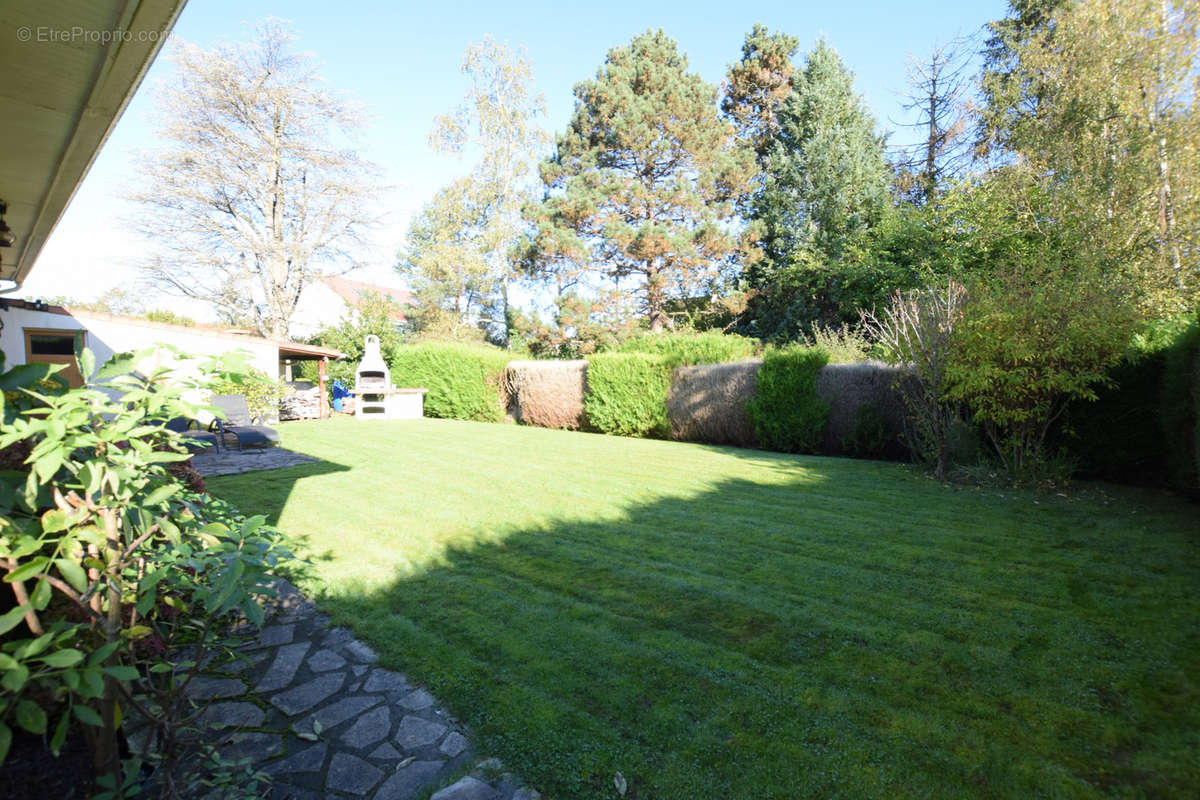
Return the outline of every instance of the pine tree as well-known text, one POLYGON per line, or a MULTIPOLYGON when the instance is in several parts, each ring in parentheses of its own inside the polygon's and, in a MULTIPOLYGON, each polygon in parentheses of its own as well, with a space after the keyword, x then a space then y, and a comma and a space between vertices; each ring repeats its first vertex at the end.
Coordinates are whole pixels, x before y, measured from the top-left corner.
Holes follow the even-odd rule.
POLYGON ((719 291, 733 258, 744 245, 743 237, 729 225, 735 199, 746 192, 755 172, 752 154, 737 146, 732 125, 719 117, 716 89, 687 69, 687 61, 673 40, 660 31, 638 35, 629 46, 612 49, 594 79, 576 85, 576 111, 567 131, 557 139, 556 153, 541 166, 547 193, 544 200, 527 211, 536 228, 525 254, 534 272, 560 289, 594 300, 632 295, 638 299, 640 316, 656 333, 671 325, 667 306, 672 299, 701 296, 719 291))
POLYGON ((752 149, 761 169, 765 167, 779 133, 778 111, 791 93, 795 67, 792 60, 799 46, 798 38, 784 33, 772 33, 764 25, 756 24, 745 37, 741 60, 729 67, 724 89, 725 95, 722 101, 722 111, 735 125, 739 139, 752 149))

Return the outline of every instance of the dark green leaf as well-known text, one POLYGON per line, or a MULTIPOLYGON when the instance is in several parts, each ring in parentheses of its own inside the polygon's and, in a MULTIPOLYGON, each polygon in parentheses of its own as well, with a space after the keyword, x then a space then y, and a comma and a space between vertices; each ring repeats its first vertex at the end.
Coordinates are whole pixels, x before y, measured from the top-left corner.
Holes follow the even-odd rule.
POLYGON ((6 575, 5 582, 11 583, 19 581, 23 581, 41 572, 50 561, 49 557, 41 556, 32 559, 6 575))
POLYGON ((36 584, 33 590, 30 594, 30 603, 35 609, 40 611, 45 609, 48 605, 52 596, 52 590, 48 581, 41 579, 36 584))
POLYGON ((29 669, 22 664, 18 664, 15 668, 6 671, 0 681, 0 685, 7 691, 15 694, 23 688, 29 677, 29 669))
POLYGON ((17 703, 15 712, 17 724, 30 733, 41 734, 45 732, 47 724, 47 717, 45 712, 41 707, 29 700, 22 700, 17 703))
POLYGON ((61 716, 49 745, 52 753, 57 757, 65 740, 69 727, 70 714, 65 712, 61 716))
POLYGON ((31 658, 43 652, 50 644, 54 637, 54 633, 47 633, 28 642, 18 650, 24 658, 31 658))
POLYGON ((81 662, 84 658, 84 654, 78 650, 72 649, 63 649, 48 654, 40 659, 43 663, 53 667, 68 667, 73 666, 81 662))
POLYGON ((95 355, 89 348, 81 347, 77 354, 77 361, 79 370, 84 381, 89 383, 95 370, 95 355))
POLYGON ((0 375, 0 389, 5 391, 28 387, 39 381, 44 379, 65 368, 67 365, 59 364, 34 363, 17 366, 0 375))
POLYGON ((167 484, 157 488, 147 495, 143 501, 145 505, 150 506, 157 505, 165 501, 179 491, 181 487, 177 484, 167 484))
POLYGON ((104 672, 115 679, 125 681, 138 679, 139 675, 137 669, 129 666, 119 665, 102 668, 104 672))
POLYGON ((102 663, 120 646, 120 642, 109 642, 96 650, 88 657, 88 665, 98 665, 102 663))
POLYGON ((102 717, 93 709, 89 706, 83 705, 76 705, 71 709, 75 716, 82 722, 88 725, 96 727, 103 727, 102 717))
POLYGON ((30 606, 26 604, 17 607, 0 616, 0 634, 6 633, 14 628, 23 620, 25 613, 29 610, 30 606))
POLYGON ((68 584, 77 591, 82 592, 86 591, 88 584, 86 572, 82 566, 77 562, 70 559, 60 558, 55 560, 55 565, 61 575, 68 584))

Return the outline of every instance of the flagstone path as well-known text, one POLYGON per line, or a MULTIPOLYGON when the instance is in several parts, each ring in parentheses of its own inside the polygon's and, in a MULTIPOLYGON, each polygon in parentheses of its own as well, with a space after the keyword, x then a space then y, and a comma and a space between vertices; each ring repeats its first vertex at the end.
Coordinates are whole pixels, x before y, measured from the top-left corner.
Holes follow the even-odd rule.
POLYGON ((398 800, 431 796, 430 800, 537 800, 538 793, 520 784, 495 758, 481 760, 462 726, 424 689, 409 682, 404 675, 376 666, 377 655, 346 628, 335 628, 289 583, 279 582, 280 599, 261 629, 249 631, 239 659, 193 681, 189 689, 195 699, 211 701, 204 720, 219 728, 217 745, 224 759, 251 758, 255 767, 273 776, 272 800, 328 800, 347 798, 398 800))

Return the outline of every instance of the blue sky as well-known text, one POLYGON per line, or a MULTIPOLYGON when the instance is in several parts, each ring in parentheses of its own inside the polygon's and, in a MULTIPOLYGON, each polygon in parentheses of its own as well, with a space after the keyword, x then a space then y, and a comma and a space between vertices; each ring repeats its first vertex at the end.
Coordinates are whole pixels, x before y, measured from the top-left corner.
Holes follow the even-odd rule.
MULTIPOLYGON (((921 54, 959 34, 970 34, 1006 12, 1004 0, 965 0, 953 3, 828 2, 712 3, 614 1, 576 6, 565 2, 431 2, 427 3, 189 0, 173 35, 206 48, 223 39, 249 39, 256 21, 271 15, 292 21, 299 49, 315 54, 330 85, 367 106, 372 122, 358 143, 363 153, 383 167, 387 182, 396 187, 385 199, 388 220, 377 236, 373 269, 364 278, 394 283, 390 269, 411 215, 441 186, 470 166, 453 158, 433 155, 426 144, 433 117, 458 105, 466 85, 459 68, 466 46, 488 34, 512 45, 524 45, 532 61, 538 89, 546 96, 548 111, 545 125, 551 133, 563 130, 573 111, 573 85, 594 75, 607 51, 649 28, 662 28, 678 42, 693 70, 715 85, 738 55, 745 32, 757 21, 799 37, 803 51, 824 35, 856 74, 856 83, 884 131, 903 121, 897 92, 904 89, 906 55, 921 54)), ((23 292, 28 296, 66 295, 86 300, 137 278, 132 265, 144 245, 118 221, 136 212, 121 200, 122 186, 137 184, 130 154, 154 145, 154 84, 169 76, 173 65, 160 55, 47 245, 23 292)), ((201 309, 183 307, 165 298, 157 304, 202 316, 201 309)))

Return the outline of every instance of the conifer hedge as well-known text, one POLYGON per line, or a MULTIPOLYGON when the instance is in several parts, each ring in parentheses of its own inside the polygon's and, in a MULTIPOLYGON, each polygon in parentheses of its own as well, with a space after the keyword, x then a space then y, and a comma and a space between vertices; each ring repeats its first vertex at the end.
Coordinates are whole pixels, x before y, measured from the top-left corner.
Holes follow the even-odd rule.
POLYGON ((765 449, 801 453, 819 453, 821 448, 824 430, 829 414, 829 404, 817 396, 818 378, 829 357, 824 350, 797 345, 769 349, 764 354, 762 366, 758 372, 756 396, 746 405, 760 443, 765 449))
POLYGON ((505 415, 501 376, 511 355, 506 351, 486 346, 449 342, 426 342, 397 348, 389 365, 392 383, 397 386, 411 388, 423 387, 429 390, 425 397, 425 416, 440 418, 492 422, 503 422, 505 415))
POLYGON ((664 438, 670 433, 666 405, 672 371, 661 356, 641 353, 601 353, 588 358, 585 410, 589 425, 600 432, 613 435, 664 438))

